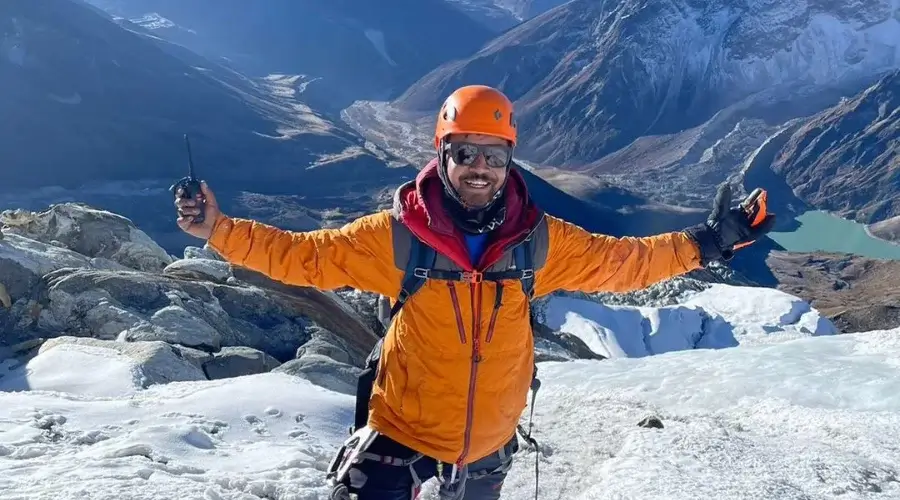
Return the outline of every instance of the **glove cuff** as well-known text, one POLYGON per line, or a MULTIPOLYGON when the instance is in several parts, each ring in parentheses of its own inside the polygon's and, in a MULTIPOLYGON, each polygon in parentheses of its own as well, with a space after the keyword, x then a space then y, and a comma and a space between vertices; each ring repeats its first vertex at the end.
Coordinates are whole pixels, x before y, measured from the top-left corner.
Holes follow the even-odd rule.
POLYGON ((683 231, 692 239, 693 239, 699 248, 700 254, 700 262, 703 267, 712 262, 721 260, 724 256, 719 246, 715 230, 705 223, 688 227, 683 231))

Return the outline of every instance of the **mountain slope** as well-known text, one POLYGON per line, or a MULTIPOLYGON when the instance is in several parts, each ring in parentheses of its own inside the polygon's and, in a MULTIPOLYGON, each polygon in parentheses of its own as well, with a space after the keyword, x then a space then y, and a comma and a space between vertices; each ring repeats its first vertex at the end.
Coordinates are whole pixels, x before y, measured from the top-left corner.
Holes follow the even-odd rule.
POLYGON ((452 89, 462 84, 485 83, 499 86, 516 101, 523 138, 521 153, 526 160, 570 168, 583 168, 641 136, 673 133, 701 124, 725 106, 762 91, 789 96, 796 86, 812 84, 817 86, 864 81, 879 71, 900 67, 900 13, 892 0, 845 3, 830 0, 792 1, 776 5, 766 0, 663 0, 658 2, 573 0, 505 32, 467 60, 449 62, 422 78, 393 104, 411 114, 434 110, 452 89))
POLYGON ((495 32, 501 32, 522 22, 564 3, 569 0, 445 0, 469 15, 473 19, 495 32))
POLYGON ((9 188, 55 184, 69 187, 97 177, 107 180, 181 177, 186 163, 182 134, 191 133, 206 176, 214 173, 220 183, 240 182, 251 188, 307 178, 314 179, 324 170, 307 167, 332 163, 364 167, 350 171, 364 180, 382 162, 362 148, 363 141, 351 131, 338 128, 298 102, 266 95, 271 90, 211 64, 206 67, 192 66, 160 49, 155 41, 125 30, 87 7, 68 0, 49 0, 42 2, 15 1, 2 4, 0 18, 8 34, 3 41, 6 57, 0 60, 5 76, 0 82, 0 102, 4 111, 0 148, 6 166, 0 174, 0 183, 9 188))
POLYGON ((330 105, 337 109, 356 99, 382 98, 396 95, 422 75, 443 62, 472 54, 491 36, 491 32, 442 0, 381 0, 377 2, 362 2, 351 0, 314 1, 274 0, 259 2, 235 0, 89 0, 113 14, 127 17, 151 29, 160 36, 169 38, 210 58, 224 58, 237 69, 255 75, 267 75, 273 73, 306 75, 304 98, 317 105, 330 105))
POLYGON ((16 206, 39 209, 53 202, 81 200, 123 213, 162 240, 166 232, 181 240, 164 243, 167 249, 182 247, 188 242, 173 224, 171 195, 165 192, 172 181, 188 173, 183 133, 190 135, 198 174, 211 182, 227 209, 236 215, 248 213, 238 195, 255 192, 296 196, 310 210, 354 213, 376 207, 381 193, 415 174, 413 169, 388 167, 404 164, 371 146, 350 129, 330 121, 295 97, 290 78, 254 81, 137 29, 126 30, 97 10, 78 1, 62 0, 31 1, 19 0, 0 3, 0 24, 6 34, 0 43, 0 104, 4 118, 0 123, 0 189, 0 199, 16 206))
POLYGON ((799 127, 776 156, 771 166, 772 170, 783 177, 801 199, 816 208, 836 212, 843 216, 865 223, 879 222, 900 215, 900 71, 894 71, 861 93, 816 115, 799 127))
POLYGON ((896 327, 900 324, 900 282, 900 261, 870 259, 842 254, 810 253, 792 253, 776 251, 769 254, 766 261, 778 282, 777 288, 807 300, 845 332, 896 327))

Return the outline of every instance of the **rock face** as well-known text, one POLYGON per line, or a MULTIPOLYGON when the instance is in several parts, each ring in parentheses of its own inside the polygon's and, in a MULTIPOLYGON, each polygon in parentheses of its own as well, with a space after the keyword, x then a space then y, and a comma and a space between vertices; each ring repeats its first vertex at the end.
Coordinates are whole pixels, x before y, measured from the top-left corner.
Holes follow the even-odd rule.
POLYGON ((872 225, 869 228, 872 234, 876 237, 891 241, 900 242, 900 216, 894 217, 872 225))
MULTIPOLYGON (((838 213, 842 216, 866 223, 880 222, 900 215, 900 71, 893 71, 866 90, 814 116, 798 129, 779 152, 772 163, 772 170, 782 176, 798 197, 813 207, 838 213)), ((885 224, 884 228, 887 235, 893 234, 885 224)))
POLYGON ((276 368, 281 364, 277 360, 263 352, 247 347, 241 346, 237 347, 226 347, 215 353, 212 359, 205 362, 202 366, 207 377, 211 380, 268 372, 276 368))
POLYGON ((846 3, 829 0, 774 2, 767 0, 681 0, 600 2, 593 0, 573 0, 505 32, 469 58, 444 64, 412 86, 394 105, 411 113, 432 113, 452 89, 463 84, 484 83, 500 86, 516 103, 522 135, 520 154, 526 160, 571 168, 585 167, 642 136, 674 133, 701 124, 727 105, 761 92, 786 95, 799 85, 825 86, 859 78, 865 80, 882 71, 900 67, 900 16, 896 2, 885 0, 846 3))

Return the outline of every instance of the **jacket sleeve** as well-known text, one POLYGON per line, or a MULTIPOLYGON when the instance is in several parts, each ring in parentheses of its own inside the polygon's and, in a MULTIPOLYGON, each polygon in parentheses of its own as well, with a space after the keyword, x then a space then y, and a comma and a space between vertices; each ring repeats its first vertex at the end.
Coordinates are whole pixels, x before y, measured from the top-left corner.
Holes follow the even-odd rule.
POLYGON ((644 288, 655 283, 690 271, 701 266, 699 248, 685 232, 674 232, 646 237, 626 237, 620 238, 599 234, 593 234, 576 225, 547 215, 548 233, 547 259, 544 266, 535 276, 535 295, 545 295, 557 290, 592 292, 626 292, 644 288))
POLYGON ((251 220, 226 217, 217 222, 208 244, 230 263, 256 271, 289 285, 308 286, 326 290, 346 287, 395 297, 399 288, 403 273, 394 266, 390 213, 383 211, 362 217, 340 228, 298 232, 284 230, 251 220))

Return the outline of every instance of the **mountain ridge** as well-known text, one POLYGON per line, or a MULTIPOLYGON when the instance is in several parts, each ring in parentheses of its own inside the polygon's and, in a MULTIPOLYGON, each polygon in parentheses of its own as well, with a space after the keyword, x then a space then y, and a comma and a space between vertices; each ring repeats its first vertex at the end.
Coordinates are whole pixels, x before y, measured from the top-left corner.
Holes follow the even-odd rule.
POLYGON ((469 59, 446 63, 421 79, 391 105, 410 114, 436 108, 451 87, 472 83, 487 83, 500 87, 516 102, 522 136, 522 156, 529 161, 573 169, 584 168, 644 135, 673 133, 702 123, 728 103, 780 85, 788 93, 797 85, 851 83, 868 78, 879 70, 900 66, 900 8, 885 0, 867 4, 855 2, 851 8, 829 0, 791 2, 776 9, 761 0, 726 3, 720 1, 668 0, 651 4, 637 0, 618 2, 573 0, 529 20, 497 37, 469 59))

